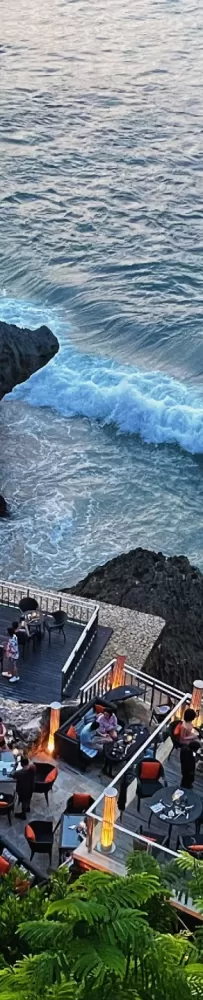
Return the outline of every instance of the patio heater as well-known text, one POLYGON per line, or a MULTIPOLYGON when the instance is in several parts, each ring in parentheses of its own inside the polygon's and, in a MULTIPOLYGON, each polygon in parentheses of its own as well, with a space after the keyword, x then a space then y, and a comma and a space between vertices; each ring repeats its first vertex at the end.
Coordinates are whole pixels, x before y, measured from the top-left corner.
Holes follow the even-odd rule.
POLYGON ((101 839, 97 846, 98 851, 104 854, 112 854, 115 850, 115 845, 113 841, 115 817, 116 817, 116 807, 118 792, 116 788, 110 787, 106 790, 104 797, 104 806, 102 824, 101 835, 101 839))
POLYGON ((121 686, 125 685, 125 673, 124 669, 125 661, 125 657, 120 655, 117 658, 116 662, 114 665, 112 673, 112 680, 111 689, 114 689, 121 686))
POLYGON ((54 750, 54 735, 60 725, 60 714, 61 704, 56 701, 50 704, 50 710, 49 734, 48 742, 48 746, 47 748, 49 753, 52 754, 54 750))
POLYGON ((190 707, 194 709, 198 714, 198 722, 203 722, 203 707, 202 703, 203 695, 203 681, 199 679, 193 682, 193 689, 192 694, 191 703, 190 707), (202 711, 201 713, 201 709, 202 707, 202 711))

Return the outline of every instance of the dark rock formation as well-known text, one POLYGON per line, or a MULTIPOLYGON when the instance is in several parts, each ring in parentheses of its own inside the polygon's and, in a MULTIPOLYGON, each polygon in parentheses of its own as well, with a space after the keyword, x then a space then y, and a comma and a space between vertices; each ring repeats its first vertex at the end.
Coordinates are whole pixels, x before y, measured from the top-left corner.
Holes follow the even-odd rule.
POLYGON ((203 576, 197 568, 191 566, 187 558, 183 556, 168 558, 161 553, 156 553, 138 548, 118 557, 99 567, 72 589, 75 594, 160 616, 166 621, 166 626, 159 643, 152 653, 148 665, 148 672, 182 690, 191 690, 193 679, 203 678, 203 576))
POLYGON ((9 517, 9 513, 7 505, 5 500, 3 496, 0 493, 0 518, 2 518, 9 517))
MULTIPOLYGON (((51 331, 45 325, 35 330, 25 329, 0 321, 0 400, 18 384, 26 380, 36 371, 48 363, 49 360, 57 353, 59 346, 57 339, 51 331)), ((9 516, 8 508, 2 495, 0 497, 0 517, 4 517, 9 516)))
POLYGON ((26 380, 37 370, 46 365, 51 358, 57 353, 59 347, 57 339, 51 331, 46 326, 42 326, 36 330, 22 329, 14 325, 9 324, 0 321, 0 400, 5 394, 10 392, 14 386, 26 380))

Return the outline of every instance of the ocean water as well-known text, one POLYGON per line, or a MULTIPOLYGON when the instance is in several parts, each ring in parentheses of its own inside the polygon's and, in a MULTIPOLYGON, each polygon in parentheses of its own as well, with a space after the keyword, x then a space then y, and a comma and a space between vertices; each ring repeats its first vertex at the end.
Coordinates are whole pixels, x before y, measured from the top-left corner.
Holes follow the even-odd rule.
POLYGON ((30 327, 46 322, 58 336, 61 351, 47 366, 0 403, 0 488, 10 504, 12 518, 0 524, 0 577, 59 587, 76 581, 97 564, 138 544, 171 554, 183 552, 203 569, 203 340, 203 235, 202 180, 203 156, 202 90, 203 39, 203 11, 199 0, 137 0, 51 0, 28 5, 24 0, 1 0, 0 85, 1 177, 0 318, 30 327))

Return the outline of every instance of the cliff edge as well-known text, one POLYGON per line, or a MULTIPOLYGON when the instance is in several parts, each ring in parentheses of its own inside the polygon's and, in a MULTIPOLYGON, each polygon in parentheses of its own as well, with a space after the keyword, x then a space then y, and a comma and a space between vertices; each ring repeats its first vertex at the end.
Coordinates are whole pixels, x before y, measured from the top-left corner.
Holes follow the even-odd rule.
POLYGON ((190 564, 188 559, 183 556, 166 557, 161 552, 157 553, 137 548, 112 560, 97 568, 75 586, 71 588, 72 592, 88 598, 159 616, 165 620, 166 625, 159 642, 152 652, 147 670, 150 674, 183 691, 191 692, 193 680, 203 677, 203 576, 199 570, 190 564))

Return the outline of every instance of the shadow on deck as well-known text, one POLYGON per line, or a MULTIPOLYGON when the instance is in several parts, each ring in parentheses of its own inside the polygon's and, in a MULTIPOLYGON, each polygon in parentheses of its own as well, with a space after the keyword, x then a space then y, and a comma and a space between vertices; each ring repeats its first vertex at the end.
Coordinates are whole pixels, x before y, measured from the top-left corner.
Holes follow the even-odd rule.
MULTIPOLYGON (((68 620, 65 627, 66 637, 66 642, 64 642, 63 636, 56 632, 52 633, 50 646, 47 631, 40 640, 36 640, 36 648, 33 652, 32 644, 26 649, 24 660, 20 650, 19 666, 20 682, 11 685, 7 679, 0 676, 0 695, 4 698, 8 698, 23 702, 49 704, 55 700, 61 700, 61 672, 65 663, 82 633, 84 625, 68 620)), ((89 648, 85 654, 67 688, 65 700, 77 697, 80 687, 88 678, 97 660, 109 639, 112 630, 98 625, 96 634, 89 648)), ((15 619, 19 618, 19 609, 0 605, 0 644, 4 643, 7 637, 7 628, 15 619)))

